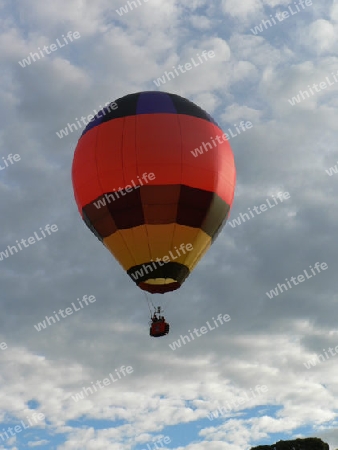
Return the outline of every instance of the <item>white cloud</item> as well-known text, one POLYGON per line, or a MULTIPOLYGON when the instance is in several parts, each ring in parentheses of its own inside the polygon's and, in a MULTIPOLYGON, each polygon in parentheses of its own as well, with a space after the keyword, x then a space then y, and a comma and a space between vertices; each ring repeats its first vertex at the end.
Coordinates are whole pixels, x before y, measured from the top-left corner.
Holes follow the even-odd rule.
MULTIPOLYGON (((310 25, 307 31, 306 36, 306 42, 309 49, 312 49, 318 53, 316 54, 324 54, 328 52, 334 53, 335 45, 337 41, 337 35, 338 31, 337 26, 333 25, 330 21, 322 19, 318 19, 310 25)), ((305 41, 305 35, 304 38, 305 41)))
POLYGON ((263 5, 261 0, 249 0, 245 2, 239 2, 235 0, 222 0, 222 8, 224 13, 238 19, 245 20, 251 15, 255 13, 256 17, 259 13, 263 14, 263 5))

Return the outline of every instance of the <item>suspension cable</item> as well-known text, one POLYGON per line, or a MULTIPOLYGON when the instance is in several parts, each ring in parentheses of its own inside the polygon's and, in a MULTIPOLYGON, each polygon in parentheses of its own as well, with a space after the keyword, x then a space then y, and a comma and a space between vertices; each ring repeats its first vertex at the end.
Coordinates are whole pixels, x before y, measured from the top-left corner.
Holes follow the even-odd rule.
POLYGON ((167 310, 165 309, 168 304, 169 300, 169 297, 168 297, 165 302, 162 308, 163 313, 165 311, 167 310))
POLYGON ((146 301, 150 312, 150 315, 152 315, 151 309, 149 303, 147 296, 145 291, 142 292, 145 294, 146 301))
POLYGON ((151 309, 149 303, 150 302, 154 310, 155 310, 155 307, 151 299, 150 300, 146 291, 143 291, 147 302, 150 313, 151 316, 152 314, 151 309))
MULTIPOLYGON (((164 304, 162 308, 162 311, 165 312, 165 307, 167 304, 169 299, 168 297, 164 304)), ((166 283, 167 277, 165 277, 164 281, 164 285, 166 285, 166 283)))

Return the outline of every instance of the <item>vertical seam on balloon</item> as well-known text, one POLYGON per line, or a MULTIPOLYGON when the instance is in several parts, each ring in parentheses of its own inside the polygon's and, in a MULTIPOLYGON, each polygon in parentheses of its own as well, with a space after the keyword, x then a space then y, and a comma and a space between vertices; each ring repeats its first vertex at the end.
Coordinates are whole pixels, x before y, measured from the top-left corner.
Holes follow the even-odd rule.
MULTIPOLYGON (((133 150, 136 156, 136 173, 138 173, 137 159, 136 140, 136 126, 137 108, 137 102, 136 104, 136 108, 134 118, 134 148, 133 150)), ((135 246, 136 240, 134 229, 136 227, 132 227, 131 230, 131 234, 132 232, 134 246, 135 246)), ((139 263, 138 259, 134 257, 133 258, 135 262, 135 265, 138 265, 139 263)), ((142 206, 141 192, 140 195, 140 200, 142 206)), ((130 118, 132 117, 131 115, 130 118)))
MULTIPOLYGON (((180 195, 182 190, 183 176, 183 138, 181 122, 181 116, 178 112, 177 114, 179 127, 180 133, 180 139, 181 147, 180 151, 181 155, 181 162, 180 160, 181 166, 180 185, 180 195)), ((186 264, 185 263, 187 256, 185 256, 184 261, 183 260, 182 264, 186 264)), ((178 202, 177 209, 177 213, 179 208, 179 204, 178 202)), ((176 224, 175 226, 175 233, 176 231, 176 224)), ((179 194, 179 198, 180 200, 180 196, 179 194)))
MULTIPOLYGON (((98 168, 98 158, 97 160, 98 143, 100 130, 99 126, 94 128, 96 128, 95 146, 94 155, 94 156, 96 171, 96 177, 100 188, 101 196, 103 196, 104 192, 103 188, 101 184, 98 168)), ((104 240, 106 238, 99 233, 98 233, 101 237, 103 245, 107 248, 105 245, 104 240)), ((109 210, 109 216, 113 219, 109 210)), ((97 231, 93 225, 91 224, 96 232, 97 231)))
POLYGON ((182 170, 183 172, 182 165, 182 153, 183 149, 182 142, 182 135, 181 128, 180 117, 172 99, 169 94, 170 99, 173 103, 174 106, 176 110, 176 115, 179 132, 180 139, 181 167, 181 172, 179 188, 179 193, 177 206, 176 213, 176 220, 174 223, 171 242, 170 246, 170 250, 173 250, 173 243, 175 235, 177 229, 176 224, 177 226, 178 213, 180 196, 182 180, 182 170))
MULTIPOLYGON (((195 255, 196 255, 192 261, 193 261, 191 264, 191 271, 189 268, 189 273, 191 273, 194 269, 195 268, 197 263, 201 258, 199 255, 204 251, 205 247, 201 250, 196 251, 196 254, 195 251, 195 243, 198 242, 199 237, 202 231, 202 233, 204 233, 202 228, 204 220, 205 220, 206 216, 205 214, 203 221, 199 227, 197 228, 197 232, 193 242, 190 242, 188 243, 192 245, 195 255)), ((185 263, 188 258, 188 254, 187 254, 184 260, 184 264, 185 263)), ((189 166, 193 168, 190 170, 194 170, 194 166, 189 166)), ((188 266, 186 263, 185 265, 188 267, 188 266)), ((206 119, 201 119, 204 120, 206 119)))
MULTIPOLYGON (((140 196, 141 204, 143 215, 145 230, 147 238, 147 243, 150 257, 150 261, 152 258, 152 254, 150 246, 150 241, 148 231, 148 225, 146 224, 144 207, 143 206, 142 196, 141 185, 140 187, 140 196)), ((140 178, 139 168, 138 167, 138 163, 137 156, 138 158, 137 144, 136 139, 137 141, 137 119, 138 115, 136 113, 135 118, 135 140, 136 160, 137 174, 140 178)), ((138 102, 140 98, 141 97, 139 97, 138 102)))
POLYGON ((103 189, 100 180, 98 168, 97 154, 98 144, 99 132, 99 128, 97 128, 96 132, 95 147, 94 156, 96 171, 96 175, 98 183, 100 187, 101 195, 103 195, 103 189))
MULTIPOLYGON (((123 121, 122 136, 120 148, 122 164, 123 179, 125 180, 124 171, 123 149, 123 147, 126 121, 127 117, 123 117, 123 121)), ((132 251, 129 247, 127 242, 124 238, 123 234, 122 232, 121 234, 119 229, 118 231, 131 257, 134 261, 135 266, 137 264, 136 259, 132 251)), ((125 186, 125 182, 124 180, 124 184, 125 186)), ((133 228, 130 229, 133 230, 133 228)))
MULTIPOLYGON (((183 179, 183 139, 181 123, 181 119, 182 115, 180 114, 178 114, 179 125, 180 129, 181 143, 181 175, 180 188, 180 192, 181 194, 183 179)), ((189 268, 188 265, 187 266, 186 262, 188 258, 188 252, 185 256, 183 261, 182 264, 189 268)), ((193 246, 194 249, 194 244, 199 234, 199 231, 198 231, 195 238, 193 243, 191 243, 193 246)), ((190 269, 189 269, 189 273, 190 273, 190 269)), ((180 225, 183 226, 185 225, 180 225)))
MULTIPOLYGON (((136 172, 138 175, 138 171, 137 152, 137 148, 136 144, 137 140, 136 134, 137 126, 137 119, 136 121, 137 115, 137 101, 136 103, 136 108, 134 118, 134 150, 136 161, 136 172)), ((136 240, 134 229, 136 227, 134 227, 130 230, 132 231, 133 241, 135 244, 136 240)), ((135 257, 135 265, 138 265, 140 261, 138 261, 135 257)), ((141 206, 142 208, 142 204, 141 191, 140 193, 140 198, 141 206)))
MULTIPOLYGON (((194 259, 193 259, 190 268, 191 266, 191 272, 192 272, 198 263, 210 247, 212 243, 212 239, 210 237, 210 241, 208 242, 204 245, 203 246, 196 255, 194 259)), ((199 230, 197 236, 199 236, 199 235, 204 232, 201 230, 199 230)))
MULTIPOLYGON (((212 191, 212 195, 211 202, 202 222, 201 227, 202 231, 205 223, 209 217, 210 215, 210 211, 215 200, 216 192, 218 192, 219 180, 220 176, 219 167, 219 143, 217 140, 217 147, 211 151, 215 152, 213 153, 214 157, 213 161, 214 165, 214 169, 216 169, 216 179, 213 184, 212 191)), ((212 129, 212 134, 214 135, 215 134, 215 130, 216 128, 222 131, 221 129, 212 122, 210 122, 212 129)), ((212 235, 211 237, 211 244, 212 242, 212 235)), ((212 137, 213 141, 215 139, 212 137)), ((221 222, 220 227, 222 224, 221 222)))
MULTIPOLYGON (((215 163, 217 170, 217 181, 216 188, 218 189, 215 189, 215 185, 213 191, 213 192, 215 196, 215 192, 219 192, 218 188, 219 186, 220 171, 219 170, 219 160, 220 154, 219 156, 220 151, 219 149, 220 145, 218 141, 217 142, 217 146, 215 154, 215 163)), ((218 126, 216 127, 213 123, 213 132, 214 132, 216 128, 220 129, 218 126)))
MULTIPOLYGON (((137 155, 138 157, 137 146, 137 116, 138 118, 137 109, 137 103, 134 118, 134 149, 136 161, 136 173, 138 177, 139 175, 138 160, 137 155)), ((142 200, 141 189, 141 185, 140 188, 140 204, 143 214, 143 219, 144 217, 143 204, 142 200)), ((133 239, 135 243, 137 243, 134 232, 134 226, 132 229, 133 239)), ((135 265, 140 264, 140 261, 135 261, 135 265)), ((137 101, 138 102, 139 101, 139 97, 137 101)), ((148 249, 149 247, 149 242, 148 244, 148 249)), ((145 230, 146 230, 146 226, 145 226, 145 230)), ((144 220, 144 226, 145 222, 144 220)))

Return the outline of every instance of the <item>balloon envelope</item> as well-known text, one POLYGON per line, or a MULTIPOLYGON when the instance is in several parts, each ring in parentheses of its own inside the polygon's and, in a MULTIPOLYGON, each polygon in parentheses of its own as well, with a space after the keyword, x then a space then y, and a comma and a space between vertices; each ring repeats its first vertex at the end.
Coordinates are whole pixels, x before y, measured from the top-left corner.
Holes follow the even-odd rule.
POLYGON ((229 143, 216 123, 207 113, 193 103, 175 94, 151 91, 131 94, 119 99, 99 112, 87 126, 79 140, 75 151, 72 169, 72 177, 75 197, 79 211, 85 223, 114 256, 136 284, 142 289, 152 293, 165 293, 179 288, 211 245, 225 223, 233 201, 236 177, 234 159, 229 143))

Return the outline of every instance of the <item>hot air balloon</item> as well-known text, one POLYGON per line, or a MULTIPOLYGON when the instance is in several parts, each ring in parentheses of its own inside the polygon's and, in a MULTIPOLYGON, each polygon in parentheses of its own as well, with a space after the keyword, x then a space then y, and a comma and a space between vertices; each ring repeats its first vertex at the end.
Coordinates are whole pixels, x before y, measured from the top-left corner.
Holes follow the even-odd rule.
MULTIPOLYGON (((139 288, 150 293, 165 293, 179 289, 220 232, 228 217, 234 196, 236 172, 233 155, 229 144, 220 128, 210 115, 189 100, 174 94, 156 91, 149 91, 127 95, 114 101, 115 108, 104 107, 87 126, 80 137, 75 151, 72 169, 72 177, 75 199, 80 213, 86 225, 108 249, 139 288)), ((163 336, 168 328, 162 327, 163 336)))

